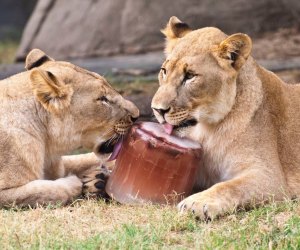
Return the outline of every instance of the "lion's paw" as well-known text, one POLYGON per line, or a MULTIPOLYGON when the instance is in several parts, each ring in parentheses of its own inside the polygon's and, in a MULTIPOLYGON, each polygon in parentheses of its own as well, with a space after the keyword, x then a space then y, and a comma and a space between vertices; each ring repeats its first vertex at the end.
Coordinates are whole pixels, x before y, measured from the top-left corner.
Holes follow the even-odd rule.
POLYGON ((87 196, 93 198, 101 198, 108 199, 109 197, 106 192, 105 189, 106 183, 110 174, 110 170, 109 170, 103 165, 100 167, 98 167, 91 172, 83 176, 82 183, 83 181, 83 187, 82 192, 84 196, 87 196))
POLYGON ((177 206, 178 209, 181 214, 188 213, 186 212, 191 212, 196 218, 201 220, 208 221, 214 219, 214 218, 222 213, 222 209, 220 206, 220 204, 211 199, 207 199, 200 194, 202 193, 198 193, 190 196, 180 202, 177 206))

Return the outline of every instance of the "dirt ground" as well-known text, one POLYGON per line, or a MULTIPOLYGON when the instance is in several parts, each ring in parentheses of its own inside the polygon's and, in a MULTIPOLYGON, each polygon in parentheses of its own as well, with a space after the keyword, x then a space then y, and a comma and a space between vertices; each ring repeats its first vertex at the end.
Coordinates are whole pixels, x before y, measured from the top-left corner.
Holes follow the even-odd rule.
POLYGON ((276 72, 274 73, 276 74, 284 81, 288 83, 295 84, 300 83, 300 69, 296 69, 292 70, 288 70, 276 72))
POLYGON ((268 33, 265 34, 260 37, 253 40, 253 50, 252 54, 255 59, 265 59, 263 60, 270 59, 268 60, 288 59, 292 57, 296 57, 300 56, 300 28, 295 27, 288 29, 281 29, 276 32, 268 33))

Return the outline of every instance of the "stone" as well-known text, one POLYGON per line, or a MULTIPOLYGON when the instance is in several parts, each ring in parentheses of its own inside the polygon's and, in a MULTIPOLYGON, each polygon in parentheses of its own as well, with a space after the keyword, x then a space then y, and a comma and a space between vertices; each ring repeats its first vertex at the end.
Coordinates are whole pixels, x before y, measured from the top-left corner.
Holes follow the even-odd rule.
POLYGON ((28 52, 33 48, 40 48, 55 58, 61 59, 100 56, 116 54, 125 54, 140 53, 163 49, 164 39, 160 31, 166 24, 169 18, 174 15, 186 22, 193 28, 209 26, 216 26, 228 33, 243 32, 255 37, 267 31, 274 31, 279 28, 299 26, 300 7, 299 0, 280 1, 266 0, 262 1, 258 0, 229 0, 225 1, 207 0, 163 0, 115 0, 111 1, 103 0, 71 0, 67 1, 55 0, 39 0, 34 12, 29 21, 23 34, 22 40, 17 55, 17 60, 23 60, 28 52))

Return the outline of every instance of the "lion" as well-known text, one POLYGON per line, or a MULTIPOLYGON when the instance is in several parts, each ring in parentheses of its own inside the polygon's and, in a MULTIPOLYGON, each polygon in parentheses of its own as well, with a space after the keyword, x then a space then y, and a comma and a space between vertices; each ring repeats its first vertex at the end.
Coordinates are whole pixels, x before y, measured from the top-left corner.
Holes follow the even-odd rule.
POLYGON ((166 126, 171 127, 174 135, 189 138, 198 142, 202 145, 204 153, 202 161, 199 165, 194 194, 182 200, 177 207, 181 213, 192 212, 200 219, 209 220, 235 211, 240 208, 247 208, 273 201, 280 201, 297 197, 300 193, 300 84, 286 84, 273 73, 258 65, 250 55, 252 46, 252 41, 248 35, 239 33, 228 36, 217 28, 209 27, 193 30, 176 17, 171 17, 163 32, 166 37, 166 45, 165 49, 166 59, 162 65, 158 78, 160 85, 152 100, 152 108, 158 121, 166 126))
POLYGON ((39 49, 34 49, 27 55, 25 67, 27 71, 0 81, 0 197, 0 206, 32 206, 48 204, 65 204, 71 201, 82 193, 102 193, 104 188, 105 174, 99 166, 111 153, 119 138, 123 136, 139 115, 139 111, 133 103, 124 99, 118 92, 114 90, 104 78, 97 74, 86 70, 67 62, 55 61, 39 49), (92 150, 94 153, 70 156, 63 156, 81 147, 92 150))

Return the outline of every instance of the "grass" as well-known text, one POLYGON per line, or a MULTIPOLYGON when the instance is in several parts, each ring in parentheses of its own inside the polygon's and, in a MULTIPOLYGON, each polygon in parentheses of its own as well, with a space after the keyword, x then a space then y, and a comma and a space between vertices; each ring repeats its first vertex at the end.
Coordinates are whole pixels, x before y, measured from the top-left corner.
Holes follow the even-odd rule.
POLYGON ((300 207, 298 202, 291 202, 272 204, 246 212, 232 214, 209 223, 196 221, 192 216, 180 216, 174 207, 168 206, 156 206, 152 205, 138 206, 119 205, 115 203, 106 203, 102 201, 88 200, 77 200, 71 206, 52 208, 41 208, 25 210, 12 209, 8 210, 0 210, 0 249, 300 249, 300 207))
POLYGON ((13 63, 14 61, 15 56, 18 46, 18 42, 14 40, 9 40, 5 41, 0 41, 0 64, 6 64, 13 63))
POLYGON ((110 76, 106 76, 106 78, 111 85, 120 93, 125 96, 132 95, 137 95, 147 93, 151 95, 154 95, 159 85, 157 81, 155 81, 152 79, 148 80, 143 78, 144 77, 137 77, 133 80, 128 82, 124 81, 117 77, 110 76))

